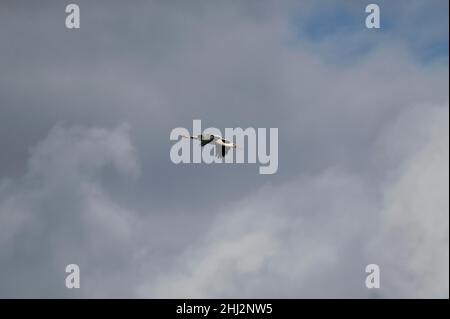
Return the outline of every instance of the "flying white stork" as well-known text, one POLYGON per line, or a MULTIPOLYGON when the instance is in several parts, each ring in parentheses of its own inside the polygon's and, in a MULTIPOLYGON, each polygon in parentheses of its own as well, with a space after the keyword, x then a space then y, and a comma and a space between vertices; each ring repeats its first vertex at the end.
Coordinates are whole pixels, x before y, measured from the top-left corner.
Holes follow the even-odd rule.
POLYGON ((200 134, 197 136, 192 136, 180 135, 185 138, 200 140, 201 144, 201 148, 202 147, 210 143, 215 144, 216 150, 216 156, 220 158, 224 158, 227 153, 231 148, 236 149, 240 149, 239 148, 236 144, 231 142, 232 141, 227 140, 220 136, 211 134, 200 134))

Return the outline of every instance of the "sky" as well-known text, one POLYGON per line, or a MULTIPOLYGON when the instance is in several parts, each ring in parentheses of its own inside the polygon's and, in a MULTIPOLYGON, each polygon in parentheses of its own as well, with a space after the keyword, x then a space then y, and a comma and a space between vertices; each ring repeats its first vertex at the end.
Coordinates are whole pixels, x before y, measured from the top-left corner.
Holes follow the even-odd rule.
POLYGON ((76 1, 80 8, 80 29, 66 29, 64 1, 0 1, 0 298, 449 298, 449 134, 448 1, 379 1, 381 29, 366 29, 365 1, 137 1, 76 1), (193 119, 200 119, 204 128, 278 128, 278 171, 272 175, 259 175, 258 164, 174 164, 170 159, 170 132, 178 126, 192 130, 193 119), (66 289, 66 265, 75 263, 80 266, 80 289, 66 289), (366 289, 367 264, 380 266, 380 289, 366 289))

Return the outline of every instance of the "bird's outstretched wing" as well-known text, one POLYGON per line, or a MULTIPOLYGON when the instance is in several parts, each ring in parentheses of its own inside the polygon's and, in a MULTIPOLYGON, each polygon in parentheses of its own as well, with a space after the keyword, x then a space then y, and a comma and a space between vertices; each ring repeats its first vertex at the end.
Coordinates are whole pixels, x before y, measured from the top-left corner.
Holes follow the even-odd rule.
POLYGON ((204 146, 209 143, 213 141, 214 140, 214 136, 212 135, 207 136, 209 135, 204 136, 206 135, 201 135, 201 146, 204 146))
POLYGON ((229 148, 222 145, 216 144, 216 156, 219 158, 224 158, 229 150, 229 148))

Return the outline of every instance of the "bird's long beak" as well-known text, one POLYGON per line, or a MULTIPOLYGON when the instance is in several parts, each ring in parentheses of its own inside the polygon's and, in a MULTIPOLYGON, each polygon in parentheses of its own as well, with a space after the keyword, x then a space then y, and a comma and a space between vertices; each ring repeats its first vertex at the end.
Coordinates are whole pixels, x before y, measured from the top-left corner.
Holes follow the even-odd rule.
POLYGON ((239 146, 235 144, 235 148, 241 150, 243 149, 239 146))

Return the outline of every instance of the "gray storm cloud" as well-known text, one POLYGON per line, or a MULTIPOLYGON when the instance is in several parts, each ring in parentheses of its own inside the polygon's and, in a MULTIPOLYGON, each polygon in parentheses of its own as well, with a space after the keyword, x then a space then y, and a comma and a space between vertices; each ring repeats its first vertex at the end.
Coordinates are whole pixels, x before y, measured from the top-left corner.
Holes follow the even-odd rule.
POLYGON ((123 177, 135 179, 139 176, 139 166, 125 126, 111 130, 101 129, 67 128, 59 125, 52 129, 48 136, 32 150, 26 176, 17 180, 2 180, 2 186, 0 190, 1 252, 2 271, 0 276, 2 284, 8 291, 2 290, 2 297, 15 296, 57 296, 50 293, 52 286, 62 274, 56 267, 61 267, 66 260, 84 263, 100 256, 107 258, 128 247, 133 237, 134 227, 137 221, 134 213, 114 201, 103 188, 100 176, 103 170, 111 169, 123 177), (24 259, 24 264, 17 268, 14 263, 24 259), (23 265, 26 270, 20 270, 23 265), (40 245, 34 246, 37 241, 40 245))
POLYGON ((378 263, 383 273, 381 294, 385 297, 440 298, 448 296, 448 173, 449 152, 448 147, 448 109, 444 106, 420 106, 404 112, 385 129, 392 134, 382 136, 374 148, 379 152, 397 155, 389 160, 387 179, 375 185, 366 177, 331 169, 306 179, 300 179, 275 187, 264 187, 239 203, 225 206, 203 239, 188 249, 174 265, 171 274, 158 279, 156 286, 152 284, 142 289, 142 296, 159 297, 162 290, 164 297, 262 297, 278 296, 289 297, 362 297, 365 293, 361 264, 378 263), (400 138, 393 131, 411 134, 405 138, 400 138), (351 277, 360 278, 359 286, 354 281, 351 277), (348 249, 354 249, 351 256, 348 249))
MULTIPOLYGON (((293 180, 276 186, 267 185, 237 203, 222 205, 206 233, 180 252, 166 270, 152 273, 138 266, 154 263, 152 234, 148 233, 139 220, 152 221, 123 206, 111 197, 102 185, 101 171, 109 165, 126 177, 136 178, 139 173, 139 164, 125 126, 112 130, 55 127, 43 142, 39 143, 31 154, 28 173, 20 181, 2 181, 0 213, 2 229, 2 263, 9 272, 14 270, 10 263, 12 256, 30 257, 25 246, 33 244, 28 240, 40 240, 49 246, 44 249, 45 265, 57 273, 55 266, 75 258, 86 271, 83 281, 90 291, 86 296, 108 296, 107 289, 124 285, 136 284, 128 292, 134 297, 269 297, 274 295, 288 297, 362 297, 366 294, 361 266, 372 262, 380 265, 383 272, 383 288, 380 293, 385 297, 445 297, 448 293, 448 164, 448 109, 443 106, 421 106, 401 114, 385 130, 403 133, 414 128, 407 140, 394 133, 382 135, 374 147, 377 152, 396 153, 395 157, 387 159, 388 178, 372 186, 370 179, 331 168, 317 175, 293 180), (101 259, 120 265, 102 270, 101 259), (15 243, 15 252, 7 249, 11 243, 15 243), (399 152, 399 143, 409 145, 399 152), (77 233, 72 229, 75 223, 77 233)), ((33 261, 26 271, 36 271, 51 275, 33 261)), ((5 276, 1 281, 9 283, 13 293, 19 283, 5 276)), ((55 281, 46 277, 42 283, 43 293, 55 281)))
POLYGON ((448 53, 439 55, 442 39, 448 39, 448 6, 438 1, 380 2, 383 16, 391 23, 377 33, 356 26, 365 19, 364 6, 350 3, 338 8, 331 0, 320 6, 312 2, 225 2, 218 6, 205 2, 137 2, 127 6, 118 1, 79 1, 82 27, 76 31, 64 29, 64 5, 43 1, 38 4, 16 1, 0 5, 0 297, 298 297, 355 298, 392 297, 448 298, 448 215, 448 134, 448 53), (169 133, 176 127, 192 127, 192 119, 201 119, 204 127, 278 127, 278 173, 262 177, 253 165, 174 165, 170 159, 169 133), (381 287, 376 293, 365 288, 365 265, 373 263, 381 267, 381 287), (65 289, 66 264, 77 263, 81 271, 81 289, 65 289), (344 10, 356 24, 339 24, 329 12, 344 10))

